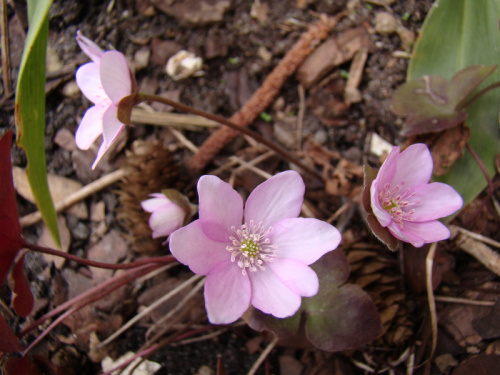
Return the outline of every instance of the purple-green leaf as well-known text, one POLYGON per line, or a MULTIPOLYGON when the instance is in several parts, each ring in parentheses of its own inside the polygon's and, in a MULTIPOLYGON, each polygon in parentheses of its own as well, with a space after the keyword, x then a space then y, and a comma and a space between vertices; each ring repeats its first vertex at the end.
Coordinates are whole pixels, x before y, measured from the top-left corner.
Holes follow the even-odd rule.
POLYGON ((405 136, 410 136, 432 132, 438 132, 453 127, 465 121, 467 114, 466 109, 461 106, 472 92, 496 69, 496 65, 474 65, 459 71, 449 81, 439 76, 426 75, 417 80, 408 81, 395 91, 392 101, 393 111, 400 116, 407 116, 401 132, 405 136))

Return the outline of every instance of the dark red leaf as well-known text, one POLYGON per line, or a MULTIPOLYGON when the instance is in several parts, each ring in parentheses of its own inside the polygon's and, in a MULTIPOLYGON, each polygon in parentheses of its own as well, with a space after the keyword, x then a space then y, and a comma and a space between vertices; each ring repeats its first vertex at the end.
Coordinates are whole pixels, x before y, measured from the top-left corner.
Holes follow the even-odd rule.
POLYGON ((30 287, 29 282, 24 272, 23 267, 24 255, 19 258, 14 267, 12 272, 13 286, 13 299, 12 303, 13 307, 17 314, 22 317, 26 317, 30 313, 32 309, 34 304, 34 300, 31 291, 30 287))
POLYGON ((5 353, 15 352, 19 352, 23 350, 15 334, 14 334, 9 326, 0 314, 0 352, 5 353))
POLYGON ((19 250, 24 247, 24 241, 21 236, 21 227, 19 221, 17 209, 15 192, 13 183, 11 157, 10 153, 12 141, 12 131, 8 130, 0 139, 0 229, 0 283, 4 281, 7 274, 19 250))
POLYGON ((37 367, 29 358, 23 357, 14 357, 8 359, 5 364, 4 368, 7 375, 41 375, 40 371, 37 367))

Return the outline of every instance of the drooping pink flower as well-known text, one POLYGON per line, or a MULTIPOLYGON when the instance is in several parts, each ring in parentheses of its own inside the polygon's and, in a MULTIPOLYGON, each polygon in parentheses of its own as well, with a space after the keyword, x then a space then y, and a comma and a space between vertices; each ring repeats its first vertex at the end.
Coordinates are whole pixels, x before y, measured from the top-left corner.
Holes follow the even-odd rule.
POLYGON ((387 227, 393 236, 416 247, 420 247, 427 243, 431 243, 449 238, 450 232, 446 226, 437 220, 452 214, 462 207, 463 201, 460 195, 449 185, 442 183, 429 183, 433 170, 433 162, 431 154, 426 144, 413 144, 400 153, 400 147, 394 147, 380 169, 376 178, 372 183, 370 192, 371 196, 371 206, 374 214, 383 227, 387 227))
POLYGON ((299 174, 293 171, 287 171, 278 174, 261 184, 250 194, 245 206, 241 197, 229 184, 214 176, 202 176, 198 183, 199 205, 199 219, 173 233, 170 238, 170 248, 173 255, 182 263, 188 265, 193 272, 207 276, 205 284, 205 304, 210 322, 217 324, 227 324, 235 321, 246 311, 250 304, 263 312, 282 318, 293 315, 301 306, 301 297, 310 297, 318 292, 319 284, 317 274, 308 266, 339 245, 341 236, 337 229, 325 222, 310 218, 298 218, 302 206, 305 186, 299 174))
POLYGON ((104 154, 123 129, 125 125, 120 122, 117 117, 118 104, 122 98, 131 94, 137 89, 135 79, 128 66, 125 56, 117 51, 103 51, 93 42, 78 32, 76 38, 79 45, 92 61, 79 67, 76 73, 76 82, 83 94, 95 105, 87 110, 76 132, 75 137, 76 144, 80 149, 87 150, 102 133, 103 140, 92 168, 93 170, 104 154))
POLYGON ((181 227, 187 215, 184 209, 172 201, 163 194, 159 193, 155 193, 150 195, 152 198, 142 202, 141 204, 143 209, 148 212, 152 213, 149 220, 149 225, 153 232, 151 237, 155 238, 167 236, 169 235, 181 227))

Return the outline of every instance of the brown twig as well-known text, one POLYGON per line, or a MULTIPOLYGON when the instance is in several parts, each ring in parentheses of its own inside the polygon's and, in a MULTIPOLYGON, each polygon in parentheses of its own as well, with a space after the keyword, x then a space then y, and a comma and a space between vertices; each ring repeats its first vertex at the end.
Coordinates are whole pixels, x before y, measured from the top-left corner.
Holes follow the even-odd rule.
MULTIPOLYGON (((329 17, 325 15, 321 15, 319 20, 305 32, 280 62, 267 77, 260 87, 237 113, 236 113, 228 120, 241 126, 248 126, 270 105, 289 76, 293 74, 299 66, 305 59, 327 36, 341 18, 345 16, 348 12, 342 12, 333 17, 329 17)), ((239 134, 236 130, 223 126, 212 134, 202 145, 199 150, 189 161, 189 167, 196 171, 202 170, 220 150, 239 134)))
POLYGON ((1 38, 2 60, 3 86, 4 84, 4 98, 8 98, 12 91, 11 71, 10 60, 10 50, 8 36, 7 2, 7 0, 1 0, 0 12, 1 14, 0 20, 1 26, 1 38))

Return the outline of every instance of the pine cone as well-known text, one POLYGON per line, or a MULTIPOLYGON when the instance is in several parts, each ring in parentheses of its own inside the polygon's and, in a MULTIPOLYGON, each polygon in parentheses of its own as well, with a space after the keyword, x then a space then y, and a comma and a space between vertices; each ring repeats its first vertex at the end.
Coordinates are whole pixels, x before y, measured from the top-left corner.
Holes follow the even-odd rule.
POLYGON ((136 252, 143 253, 151 253, 161 249, 161 244, 166 239, 152 239, 152 232, 148 223, 150 215, 142 209, 141 202, 149 198, 151 193, 158 193, 167 188, 174 188, 182 192, 188 183, 182 176, 180 168, 174 160, 173 155, 159 142, 153 142, 138 140, 132 144, 132 150, 127 152, 127 167, 131 169, 130 173, 125 177, 119 187, 118 195, 121 203, 117 217, 127 230, 132 241, 136 252))

